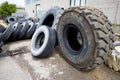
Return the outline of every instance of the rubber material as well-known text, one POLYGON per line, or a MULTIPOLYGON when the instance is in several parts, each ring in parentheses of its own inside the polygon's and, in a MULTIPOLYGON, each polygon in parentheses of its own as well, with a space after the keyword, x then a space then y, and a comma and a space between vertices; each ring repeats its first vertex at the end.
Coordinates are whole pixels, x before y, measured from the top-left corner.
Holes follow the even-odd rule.
POLYGON ((1 24, 0 27, 0 33, 4 32, 5 28, 5 26, 4 28, 1 24))
POLYGON ((22 29, 21 27, 20 33, 18 39, 25 39, 26 34, 30 27, 29 26, 28 22, 23 22, 22 25, 22 29))
POLYGON ((51 8, 42 16, 42 19, 41 17, 40 21, 38 25, 39 28, 41 25, 47 25, 45 26, 51 27, 51 28, 56 30, 59 19, 59 18, 63 12, 63 9, 59 8, 61 7, 56 6, 51 8))
POLYGON ((13 24, 9 24, 5 31, 2 33, 0 33, 0 38, 3 42, 7 40, 8 40, 9 36, 10 37, 14 30, 13 25, 16 23, 11 23, 13 24))
POLYGON ((8 17, 8 20, 7 20, 9 24, 14 23, 17 21, 17 17, 13 16, 8 17))
POLYGON ((33 35, 36 29, 37 25, 33 23, 30 23, 29 25, 30 27, 27 31, 25 38, 28 39, 30 39, 33 35))
POLYGON ((13 27, 14 29, 12 30, 14 30, 12 34, 13 35, 11 35, 9 40, 12 41, 16 40, 18 38, 18 34, 19 35, 22 28, 22 22, 20 21, 16 23, 13 27))
POLYGON ((112 25, 109 21, 107 17, 100 11, 94 8, 86 7, 75 7, 65 10, 65 11, 60 18, 58 25, 57 34, 58 32, 57 38, 58 36, 58 42, 60 46, 62 56, 66 59, 65 60, 77 69, 86 71, 94 69, 97 66, 102 63, 106 62, 109 55, 110 55, 112 47, 112 43, 114 42, 114 38, 113 36, 114 32, 112 30, 112 25))
POLYGON ((54 48, 56 41, 56 37, 55 30, 50 28, 46 26, 42 26, 38 28, 35 32, 32 38, 31 43, 31 47, 30 51, 31 49, 31 54, 36 57, 46 57, 50 56, 50 54, 54 48))

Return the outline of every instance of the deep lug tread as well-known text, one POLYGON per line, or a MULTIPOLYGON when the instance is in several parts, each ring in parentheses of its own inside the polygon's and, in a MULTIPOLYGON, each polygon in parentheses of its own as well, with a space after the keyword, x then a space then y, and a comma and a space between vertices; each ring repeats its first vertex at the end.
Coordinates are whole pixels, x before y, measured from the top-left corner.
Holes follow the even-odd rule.
POLYGON ((66 12, 63 13, 72 12, 76 12, 78 13, 87 19, 87 20, 90 24, 93 29, 94 29, 94 33, 96 41, 96 44, 97 50, 95 54, 96 54, 95 57, 95 59, 91 65, 84 68, 79 68, 79 66, 78 65, 74 66, 78 69, 83 70, 87 71, 85 70, 90 70, 94 68, 100 64, 105 62, 109 56, 110 55, 110 51, 112 48, 112 44, 114 40, 110 40, 114 38, 113 34, 114 34, 113 30, 112 29, 112 25, 109 21, 107 17, 102 13, 104 12, 102 12, 97 9, 92 8, 88 7, 73 7, 75 8, 70 8, 64 11, 66 12))

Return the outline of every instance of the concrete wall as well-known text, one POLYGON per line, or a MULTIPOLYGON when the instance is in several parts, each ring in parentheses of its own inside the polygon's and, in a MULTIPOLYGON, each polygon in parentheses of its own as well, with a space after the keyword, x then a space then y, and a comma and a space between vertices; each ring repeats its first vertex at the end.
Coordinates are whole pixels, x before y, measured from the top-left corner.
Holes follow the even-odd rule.
POLYGON ((25 6, 25 11, 29 17, 35 17, 36 13, 36 4, 40 4, 40 1, 36 1, 38 2, 34 2, 25 6))
POLYGON ((104 12, 104 14, 108 17, 111 22, 116 24, 120 24, 120 0, 87 0, 87 4, 85 5, 90 6, 91 6, 99 9, 104 12))
POLYGON ((16 13, 24 13, 25 11, 25 9, 23 8, 17 8, 16 13))
POLYGON ((36 17, 36 4, 40 4, 40 10, 42 16, 46 10, 47 11, 50 7, 54 6, 58 6, 66 8, 70 7, 69 6, 69 0, 40 0, 36 2, 34 2, 25 6, 25 12, 27 12, 28 16, 35 17, 36 17), (34 10, 34 14, 33 12, 34 10))
MULTIPOLYGON (((86 1, 86 6, 91 6, 99 9, 104 12, 104 14, 108 17, 111 22, 116 24, 120 24, 120 0, 86 0, 87 2, 86 1)), ((39 0, 39 1, 31 3, 32 4, 28 4, 25 8, 26 13, 27 11, 28 16, 35 17, 36 17, 36 4, 40 4, 40 11, 41 15, 40 13, 41 17, 44 13, 46 11, 51 7, 54 6, 58 6, 66 8, 70 7, 70 0, 39 0), (34 14, 33 12, 34 10, 34 14)))

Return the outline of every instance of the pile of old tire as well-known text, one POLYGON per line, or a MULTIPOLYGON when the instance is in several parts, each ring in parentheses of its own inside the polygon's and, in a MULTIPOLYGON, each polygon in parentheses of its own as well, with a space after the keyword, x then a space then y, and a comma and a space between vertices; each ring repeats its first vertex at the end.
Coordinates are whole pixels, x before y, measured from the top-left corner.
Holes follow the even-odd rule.
POLYGON ((5 21, 5 22, 9 24, 14 23, 18 21, 19 17, 14 16, 10 16, 6 18, 5 21))
POLYGON ((114 33, 112 30, 112 25, 106 16, 102 12, 97 9, 89 7, 72 7, 64 11, 60 8, 56 7, 49 9, 41 19, 41 20, 39 23, 38 28, 35 32, 32 38, 31 43, 31 52, 34 57, 46 57, 50 56, 53 49, 55 47, 56 41, 57 40, 57 41, 61 51, 61 54, 66 61, 73 66, 79 70, 88 71, 94 69, 94 68, 102 63, 106 62, 111 52, 112 46, 113 41, 114 43, 114 39, 113 35, 114 33), (56 38, 56 32, 57 34, 57 39, 56 38))
MULTIPOLYGON (((4 26, 0 25, 0 34, 4 32, 5 28, 4 26)), ((3 44, 2 40, 0 40, 0 54, 2 50, 1 48, 3 44)))
POLYGON ((13 27, 14 23, 13 23, 9 25, 8 26, 8 27, 2 31, 0 33, 0 54, 2 51, 1 47, 4 45, 4 41, 8 40, 8 39, 12 33, 13 31, 13 27))
POLYGON ((4 43, 5 43, 18 40, 29 39, 31 38, 37 27, 39 20, 40 19, 35 20, 37 19, 29 20, 31 19, 20 19, 19 21, 12 23, 8 24, 8 27, 7 28, 1 27, 0 28, 3 30, 0 30, 0 52, 1 50, 2 45, 4 45, 4 43))

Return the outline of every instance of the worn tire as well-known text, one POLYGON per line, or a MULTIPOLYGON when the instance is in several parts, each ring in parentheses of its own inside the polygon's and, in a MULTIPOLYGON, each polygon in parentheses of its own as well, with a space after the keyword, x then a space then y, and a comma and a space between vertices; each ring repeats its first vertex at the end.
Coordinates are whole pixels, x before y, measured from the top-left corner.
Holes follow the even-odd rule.
POLYGON ((9 39, 14 30, 13 25, 16 23, 12 23, 11 25, 10 23, 3 33, 0 33, 0 38, 3 42, 9 39))
POLYGON ((8 20, 7 20, 9 24, 14 23, 17 21, 17 17, 13 16, 8 17, 8 20))
POLYGON ((65 11, 60 18, 58 25, 57 34, 58 32, 57 38, 58 36, 58 40, 63 57, 67 60, 67 62, 74 66, 76 68, 80 70, 82 70, 86 71, 94 69, 96 66, 106 61, 108 56, 110 55, 112 47, 113 39, 113 35, 112 26, 107 17, 100 11, 94 8, 86 7, 75 7, 65 10, 65 11))
POLYGON ((32 38, 31 43, 31 47, 30 51, 31 49, 31 54, 35 57, 46 57, 50 56, 50 54, 54 48, 56 40, 56 37, 55 30, 50 28, 46 26, 42 26, 38 28, 35 32, 32 38))
POLYGON ((57 25, 59 20, 59 18, 63 12, 63 9, 59 8, 61 7, 56 6, 51 8, 42 16, 42 19, 41 17, 40 21, 38 25, 39 28, 41 25, 45 25, 49 27, 51 27, 51 28, 56 30, 57 25))
POLYGON ((4 32, 5 28, 5 26, 4 28, 1 24, 0 27, 0 33, 4 32))
POLYGON ((25 39, 26 34, 30 27, 28 22, 23 22, 22 25, 22 29, 21 27, 20 33, 18 39, 25 39))
POLYGON ((35 18, 35 20, 34 18, 32 22, 35 23, 37 23, 41 20, 39 18, 35 18))
POLYGON ((16 23, 13 27, 14 29, 12 30, 14 30, 12 34, 11 35, 9 40, 12 41, 16 40, 18 37, 22 28, 22 22, 20 21, 16 23))
POLYGON ((4 44, 4 43, 1 39, 0 42, 0 49, 4 44))
POLYGON ((33 35, 36 29, 37 25, 33 23, 28 24, 30 25, 30 27, 27 32, 25 37, 26 39, 30 39, 33 35))
POLYGON ((0 46, 0 54, 2 52, 2 48, 0 46))

